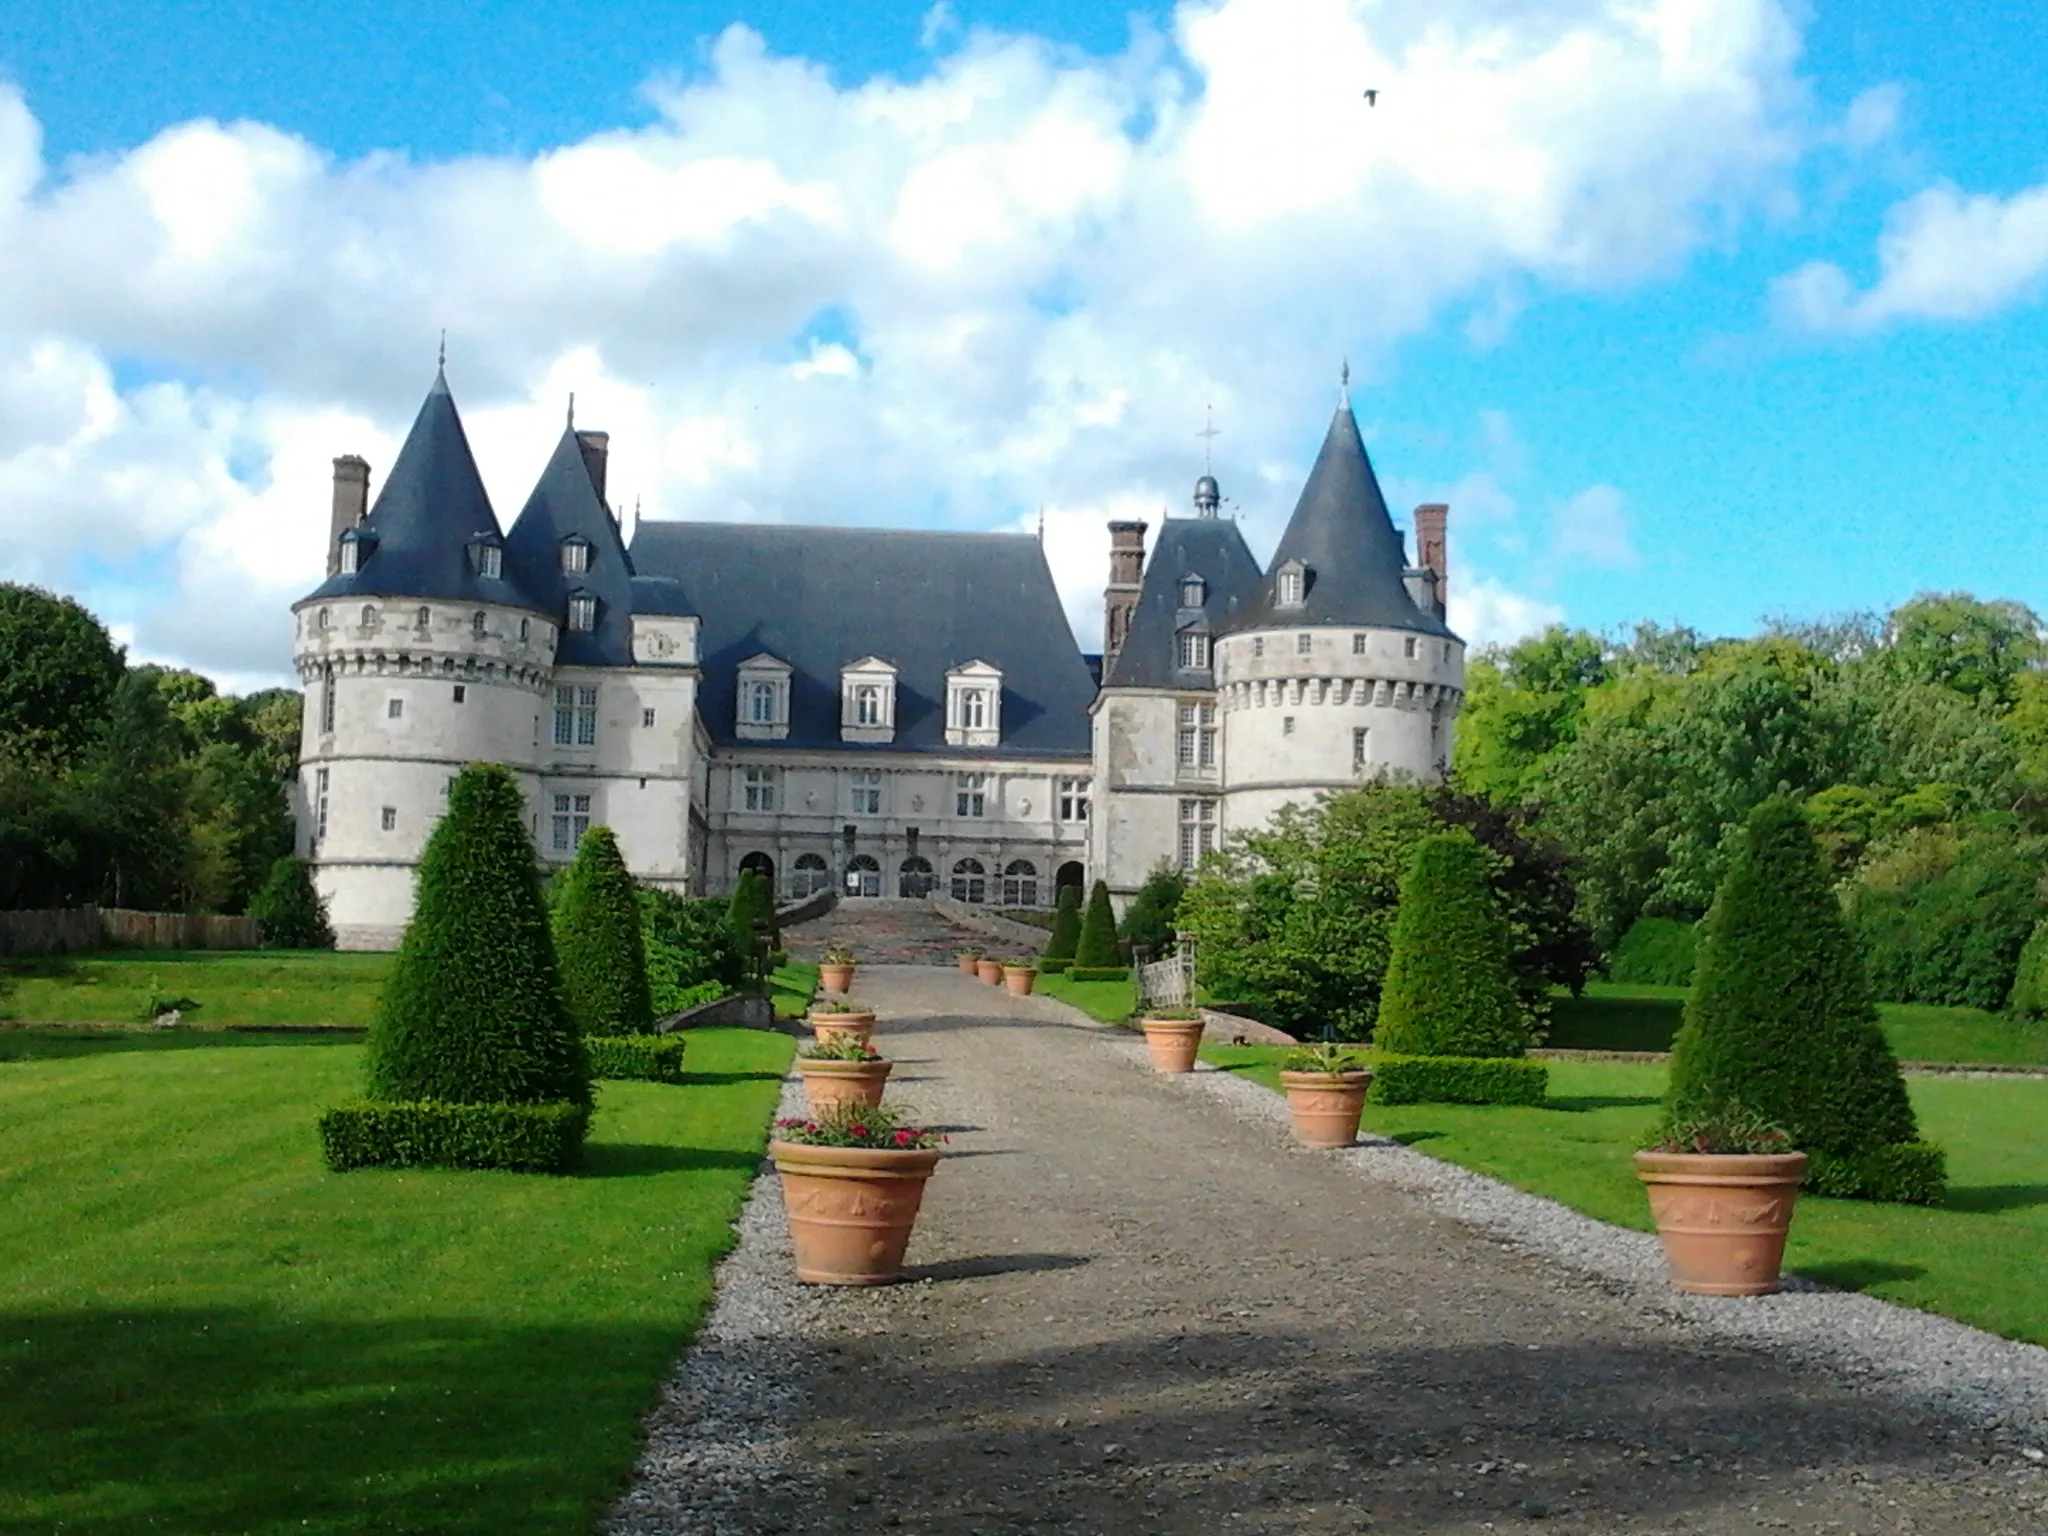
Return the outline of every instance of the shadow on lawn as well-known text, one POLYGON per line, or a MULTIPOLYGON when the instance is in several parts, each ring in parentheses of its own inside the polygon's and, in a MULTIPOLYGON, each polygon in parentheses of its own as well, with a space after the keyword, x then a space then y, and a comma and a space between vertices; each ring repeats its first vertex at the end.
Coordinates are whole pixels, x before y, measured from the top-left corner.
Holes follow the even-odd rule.
POLYGON ((676 1172, 722 1169, 757 1170, 761 1162, 760 1154, 654 1144, 594 1142, 586 1144, 578 1176, 587 1178, 630 1177, 676 1172))
POLYGON ((1947 1209, 1977 1213, 1988 1213, 2031 1208, 2048 1205, 2048 1185, 2015 1184, 1952 1188, 1947 1191, 1945 1203, 1947 1209))
POLYGON ((1581 1113, 1613 1108, 1657 1106, 1662 1101, 1656 1096, 1612 1095, 1583 1095, 1579 1096, 1554 1096, 1546 1098, 1539 1107, 1549 1110, 1571 1113, 1581 1113))
POLYGON ((123 1030, 38 1025, 0 1028, 0 1062, 68 1059, 134 1052, 290 1045, 361 1045, 364 1032, 353 1030, 254 1031, 250 1030, 123 1030))
POLYGON ((771 1071, 695 1072, 684 1070, 680 1087, 726 1085, 747 1082, 780 1082, 785 1074, 771 1071))
POLYGON ((1921 1266, 1871 1259, 1857 1259, 1814 1265, 1797 1266, 1796 1273, 1813 1281, 1842 1290, 1859 1292, 1888 1282, 1913 1280, 1923 1277, 1927 1271, 1921 1266))
POLYGON ((609 1325, 523 1326, 470 1319, 381 1318, 339 1322, 231 1308, 157 1309, 122 1305, 117 1311, 0 1313, 0 1530, 131 1532, 434 1532, 588 1530, 636 1453, 636 1419, 680 1344, 679 1329, 609 1325))

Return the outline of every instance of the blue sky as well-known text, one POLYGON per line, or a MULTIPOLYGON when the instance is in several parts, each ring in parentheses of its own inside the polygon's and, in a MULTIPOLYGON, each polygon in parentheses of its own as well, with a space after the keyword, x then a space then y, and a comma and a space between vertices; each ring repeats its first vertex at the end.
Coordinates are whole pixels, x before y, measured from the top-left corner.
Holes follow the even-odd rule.
POLYGON ((1105 517, 1183 506, 1205 404, 1217 402, 1216 467, 1264 554, 1328 420, 1338 360, 1396 507, 1447 495, 1468 632, 1499 639, 1555 616, 1600 629, 1647 617, 1742 633, 1762 615, 1890 606, 1922 588, 1966 588, 2048 607, 2043 287, 2048 254, 2048 138, 2027 75, 2044 50, 2022 9, 1662 0, 1650 44, 1617 0, 1343 4, 1341 0, 1231 0, 1146 12, 1047 4, 647 6, 99 4, 0 9, 0 71, 31 127, 0 146, 0 574, 74 590, 114 619, 137 649, 251 680, 283 668, 282 609, 318 556, 326 459, 349 450, 387 461, 430 375, 433 331, 450 326, 453 377, 502 517, 517 511, 570 387, 614 430, 623 485, 655 514, 1021 527, 1049 505, 1050 549, 1085 643, 1105 517), (1382 103, 1369 111, 1301 61, 1334 50, 1369 59, 1382 103), (1450 149, 1437 143, 1494 99, 1516 104, 1450 149), (1527 153, 1532 190, 1487 168, 1527 153), (536 207, 574 237, 535 237, 536 207))

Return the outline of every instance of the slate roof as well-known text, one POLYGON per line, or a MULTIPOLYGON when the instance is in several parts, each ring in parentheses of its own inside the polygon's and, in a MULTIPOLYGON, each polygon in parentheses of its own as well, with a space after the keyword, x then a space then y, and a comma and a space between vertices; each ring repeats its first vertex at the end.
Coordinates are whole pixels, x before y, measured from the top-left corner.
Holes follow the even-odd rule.
POLYGON ((501 535, 444 375, 438 373, 365 523, 375 539, 356 572, 330 576, 308 599, 371 596, 493 603, 548 611, 514 580, 509 559, 500 579, 481 577, 472 546, 476 537, 501 535))
POLYGON ((1041 547, 1031 535, 652 521, 637 526, 631 554, 651 597, 655 580, 669 577, 682 588, 680 610, 699 615, 704 677, 698 710, 716 743, 736 743, 737 664, 764 651, 793 667, 790 732, 780 746, 854 751, 940 751, 961 755, 1086 757, 1090 751, 1089 708, 1096 688, 1069 627, 1041 547), (896 734, 892 744, 865 746, 841 743, 840 668, 873 654, 897 667, 896 734), (947 671, 978 659, 1003 672, 1000 748, 949 748, 944 739, 947 671))
POLYGON ((1125 641, 1103 686, 1111 687, 1206 688, 1213 686, 1211 669, 1185 670, 1178 667, 1178 632, 1192 627, 1216 635, 1243 606, 1260 599, 1263 576, 1235 521, 1212 518, 1168 518, 1163 522, 1147 564, 1125 641), (1181 608, 1179 587, 1189 575, 1203 578, 1206 600, 1199 611, 1181 608))
POLYGON ((1402 537, 1395 528, 1347 400, 1340 404, 1258 594, 1224 625, 1231 631, 1325 625, 1388 628, 1449 637, 1453 634, 1441 619, 1415 605, 1402 578, 1408 563, 1402 537), (1303 605, 1277 610, 1273 603, 1279 569, 1290 560, 1301 560, 1311 571, 1303 605))
POLYGON ((631 664, 631 617, 635 603, 632 563, 614 520, 600 498, 576 433, 566 429, 506 539, 507 574, 560 623, 556 664, 571 666, 624 665, 631 664), (566 625, 569 597, 575 592, 598 598, 595 629, 587 632, 571 630, 566 625), (591 547, 585 573, 563 572, 561 558, 563 542, 579 536, 591 547))

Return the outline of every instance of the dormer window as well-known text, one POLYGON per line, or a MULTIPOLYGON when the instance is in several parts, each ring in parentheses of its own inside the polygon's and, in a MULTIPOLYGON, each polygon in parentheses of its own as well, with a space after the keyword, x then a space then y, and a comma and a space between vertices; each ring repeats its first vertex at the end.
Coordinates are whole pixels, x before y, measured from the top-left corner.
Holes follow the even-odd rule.
POLYGON ((1305 601, 1308 570, 1300 561, 1289 561, 1278 570, 1276 582, 1276 605, 1282 607, 1300 607, 1305 601))
POLYGON ((344 540, 339 553, 339 569, 342 574, 356 574, 359 569, 359 546, 354 540, 344 540))
POLYGON ((789 663, 767 653, 761 653, 741 663, 738 671, 735 728, 739 738, 751 740, 778 740, 786 738, 789 730, 792 669, 789 663))
POLYGON ((347 529, 341 536, 337 558, 338 571, 342 574, 357 574, 362 568, 363 562, 374 549, 376 541, 373 533, 366 527, 360 525, 347 529))
POLYGON ((863 728, 882 724, 882 705, 881 688, 871 684, 860 684, 854 690, 854 724, 863 728))
POLYGON ((1182 669, 1207 670, 1210 666, 1210 636, 1204 633, 1184 631, 1177 635, 1177 665, 1182 669))
POLYGON ((568 605, 568 628, 573 631, 589 632, 594 630, 597 616, 597 598, 592 595, 579 593, 571 596, 568 605))
POLYGON ((878 657, 869 656, 844 666, 841 672, 841 737, 845 742, 888 743, 894 739, 897 668, 878 657))
POLYGON ((1000 742, 1001 671, 986 662, 975 660, 953 669, 947 673, 947 743, 954 746, 993 747, 1000 742))
POLYGON ((561 570, 567 574, 584 574, 590 569, 591 544, 580 537, 573 536, 561 542, 561 570))
POLYGON ((1184 609, 1196 609, 1202 607, 1205 601, 1206 591, 1205 583, 1198 577, 1183 578, 1180 584, 1179 606, 1184 609))
POLYGON ((502 577, 503 550, 495 545, 486 545, 479 550, 479 573, 485 579, 497 580, 502 577))

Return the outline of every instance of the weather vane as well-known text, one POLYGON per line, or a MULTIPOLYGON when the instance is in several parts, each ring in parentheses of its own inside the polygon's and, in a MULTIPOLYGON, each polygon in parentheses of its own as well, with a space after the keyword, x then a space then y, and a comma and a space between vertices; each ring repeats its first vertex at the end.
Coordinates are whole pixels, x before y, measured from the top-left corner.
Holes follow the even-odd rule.
POLYGON ((446 332, 444 327, 440 332, 440 336, 437 357, 437 367, 445 369, 446 353, 446 332))
POLYGON ((1213 438, 1220 434, 1220 430, 1213 427, 1213 405, 1205 405, 1205 427, 1195 435, 1204 439, 1204 474, 1208 475, 1213 473, 1212 455, 1213 438))

